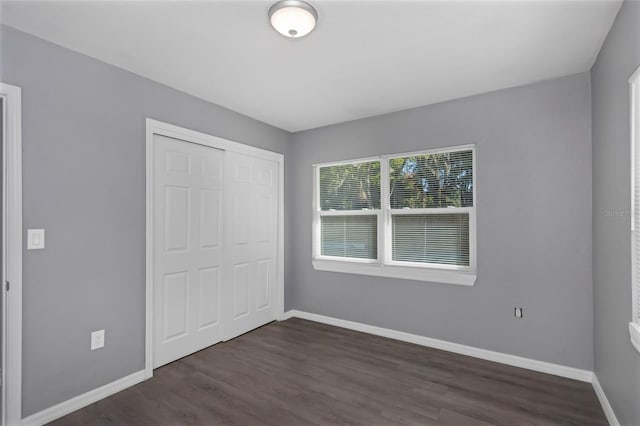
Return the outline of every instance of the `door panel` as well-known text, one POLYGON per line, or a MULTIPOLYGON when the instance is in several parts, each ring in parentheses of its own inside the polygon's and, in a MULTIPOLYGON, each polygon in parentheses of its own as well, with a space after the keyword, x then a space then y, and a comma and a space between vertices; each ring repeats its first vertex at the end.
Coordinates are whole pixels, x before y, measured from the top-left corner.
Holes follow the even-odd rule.
POLYGON ((232 286, 234 311, 233 312, 233 318, 236 319, 245 316, 249 313, 249 264, 245 263, 241 263, 233 266, 233 279, 232 286))
POLYGON ((270 273, 270 267, 271 259, 263 259, 257 261, 257 309, 261 310, 269 307, 271 302, 270 293, 270 288, 271 286, 269 281, 270 273))
POLYGON ((206 189, 201 190, 201 210, 200 221, 201 225, 200 242, 201 248, 210 248, 217 247, 219 243, 220 217, 219 214, 221 206, 220 199, 220 191, 206 189))
POLYGON ((222 230, 222 185, 224 152, 219 150, 162 136, 154 135, 154 343, 154 368, 214 344, 221 340, 221 309, 223 256, 221 240, 222 230))
POLYGON ((217 325, 219 321, 218 308, 217 303, 209 303, 213 300, 217 300, 217 296, 221 291, 219 287, 220 283, 220 267, 213 267, 200 269, 198 302, 199 304, 199 320, 198 322, 199 330, 209 327, 217 325))
POLYGON ((180 187, 176 186, 166 186, 165 189, 165 250, 169 251, 184 250, 188 249, 189 223, 189 210, 190 206, 189 197, 190 188, 184 186, 180 187))
POLYGON ((274 302, 275 294, 277 243, 277 232, 278 166, 276 162, 231 152, 225 152, 225 217, 231 218, 229 226, 225 226, 225 261, 230 265, 224 286, 226 294, 232 294, 232 303, 225 304, 223 311, 224 331, 224 340, 230 339, 274 320, 275 316, 274 302))
POLYGON ((173 340, 178 337, 184 336, 187 332, 188 294, 188 274, 186 271, 178 273, 168 274, 164 276, 163 306, 164 311, 163 332, 163 343, 173 340))

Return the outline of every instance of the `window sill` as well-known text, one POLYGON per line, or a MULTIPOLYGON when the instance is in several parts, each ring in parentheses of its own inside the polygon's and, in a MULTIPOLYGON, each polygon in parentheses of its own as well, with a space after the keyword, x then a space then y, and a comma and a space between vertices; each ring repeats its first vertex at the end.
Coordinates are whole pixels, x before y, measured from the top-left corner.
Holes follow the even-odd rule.
POLYGON ((636 323, 632 322, 629 325, 630 339, 632 344, 637 351, 640 352, 640 325, 636 323))
POLYGON ((413 267, 392 265, 383 265, 321 259, 317 259, 312 261, 314 269, 322 271, 326 271, 374 276, 403 279, 448 284, 468 286, 474 286, 477 274, 452 270, 442 270, 430 268, 413 267))

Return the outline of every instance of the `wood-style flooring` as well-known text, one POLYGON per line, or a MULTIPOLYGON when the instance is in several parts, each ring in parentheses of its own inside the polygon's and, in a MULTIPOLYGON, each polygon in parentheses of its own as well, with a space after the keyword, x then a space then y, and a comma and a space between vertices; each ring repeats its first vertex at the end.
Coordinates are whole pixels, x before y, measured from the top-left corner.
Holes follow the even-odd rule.
POLYGON ((299 319, 272 323, 225 343, 218 344, 155 370, 153 378, 53 422, 54 425, 284 425, 451 425, 455 426, 490 425, 607 425, 606 419, 590 384, 517 368, 299 319))

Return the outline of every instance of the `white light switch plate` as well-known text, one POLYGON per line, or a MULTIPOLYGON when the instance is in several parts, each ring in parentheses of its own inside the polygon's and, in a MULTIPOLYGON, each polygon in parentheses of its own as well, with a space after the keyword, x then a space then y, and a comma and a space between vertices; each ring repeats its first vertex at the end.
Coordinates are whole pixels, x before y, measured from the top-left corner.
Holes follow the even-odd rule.
POLYGON ((41 249, 45 248, 45 229, 28 229, 27 242, 27 250, 41 249))
POLYGON ((103 329, 104 330, 95 331, 91 333, 91 351, 104 347, 105 343, 105 330, 103 329))

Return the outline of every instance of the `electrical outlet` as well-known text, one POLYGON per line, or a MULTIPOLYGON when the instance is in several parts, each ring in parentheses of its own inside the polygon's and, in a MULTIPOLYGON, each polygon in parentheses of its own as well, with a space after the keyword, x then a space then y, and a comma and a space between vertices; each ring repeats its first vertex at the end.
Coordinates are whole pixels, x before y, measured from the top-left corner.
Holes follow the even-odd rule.
POLYGON ((521 307, 515 307, 514 310, 514 317, 519 319, 523 318, 523 308, 521 307))
POLYGON ((105 343, 105 330, 98 330, 100 331, 95 331, 91 333, 91 351, 104 347, 105 343))

